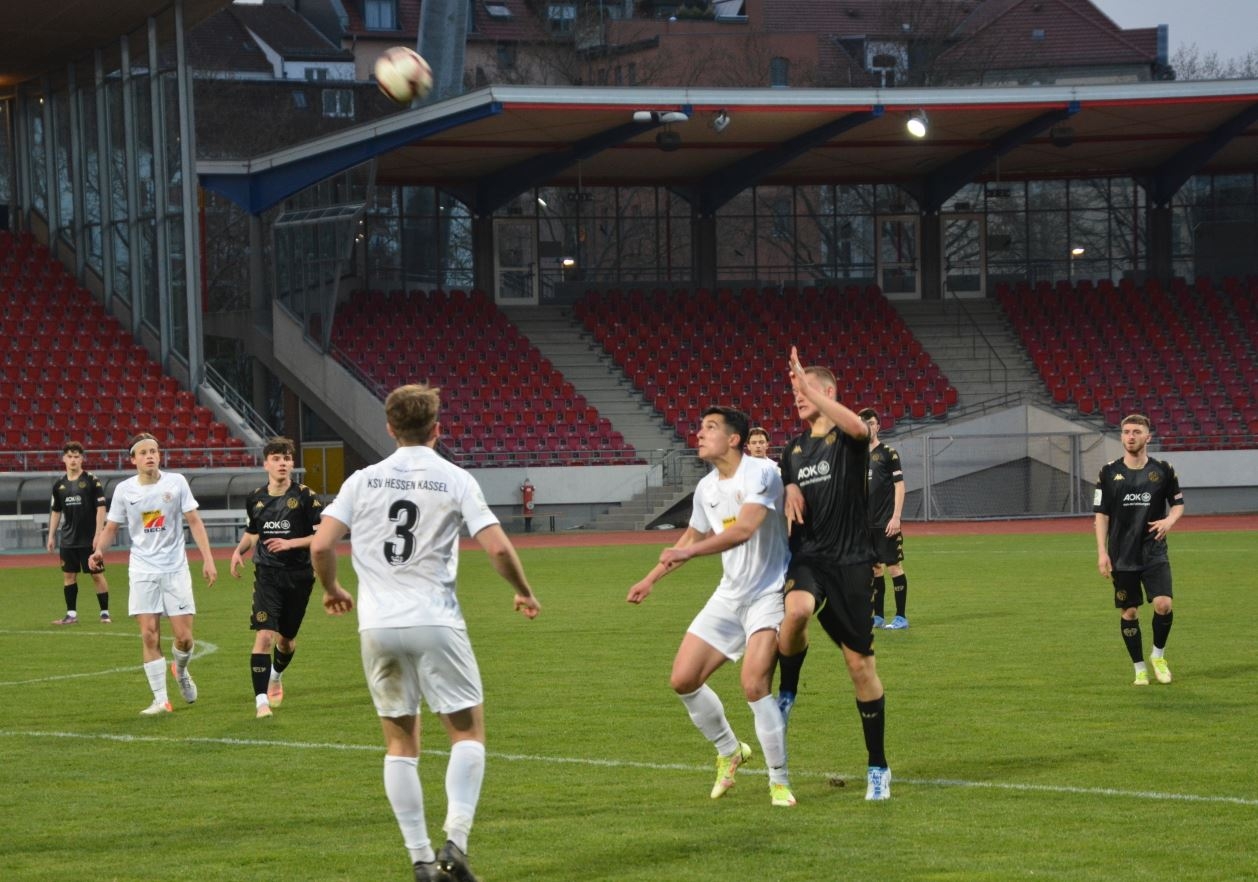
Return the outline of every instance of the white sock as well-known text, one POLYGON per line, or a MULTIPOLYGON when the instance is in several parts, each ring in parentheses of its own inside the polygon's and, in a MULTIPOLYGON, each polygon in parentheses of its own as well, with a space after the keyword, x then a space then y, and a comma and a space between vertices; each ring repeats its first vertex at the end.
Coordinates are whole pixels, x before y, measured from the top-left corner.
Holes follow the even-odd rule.
POLYGON ((418 773, 418 758, 386 755, 384 762, 384 780, 385 790, 412 861, 433 861, 435 857, 426 828, 422 789, 418 773))
POLYGON ((269 705, 269 699, 266 693, 262 693, 255 696, 255 705, 259 708, 265 705, 269 705))
POLYGON ((164 656, 154 660, 144 663, 143 667, 155 700, 157 702, 165 703, 168 699, 166 675, 166 664, 164 656))
POLYGON ((466 854, 468 838, 478 803, 485 770, 485 747, 483 743, 473 740, 461 740, 452 745, 446 773, 446 789, 448 804, 448 812, 444 827, 447 837, 466 854))
POLYGON ((686 707, 693 722, 703 735, 714 744, 719 754, 723 756, 729 756, 739 749, 739 742, 725 716, 722 703, 714 691, 705 684, 694 692, 680 697, 686 707))
POLYGON ((748 702, 753 713, 756 731, 770 775, 770 783, 789 783, 787 772, 787 755, 785 739, 786 729, 782 716, 773 695, 769 694, 754 702, 748 702))
POLYGON ((1147 672, 1147 667, 1146 662, 1142 661, 1134 663, 1134 668, 1137 673, 1143 672, 1147 672))
POLYGON ((1151 652, 1151 657, 1154 659, 1164 658, 1165 647, 1160 648, 1156 647, 1152 647, 1151 652))
POLYGON ((186 673, 187 668, 192 655, 192 648, 186 651, 178 649, 177 647, 172 647, 172 654, 174 659, 176 670, 176 675, 181 676, 186 673))

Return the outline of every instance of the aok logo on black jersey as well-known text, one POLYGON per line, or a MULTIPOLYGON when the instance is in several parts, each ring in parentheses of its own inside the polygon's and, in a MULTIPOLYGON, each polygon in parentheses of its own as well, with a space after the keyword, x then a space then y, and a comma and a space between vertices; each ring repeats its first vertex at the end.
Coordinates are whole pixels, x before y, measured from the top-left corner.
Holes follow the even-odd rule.
POLYGON ((276 521, 267 521, 262 524, 262 529, 266 531, 288 531, 291 527, 291 522, 286 519, 282 520, 276 521))
POLYGON ((829 474, 830 470, 829 462, 823 461, 814 465, 805 466, 799 470, 797 477, 800 480, 820 476, 825 476, 829 474))
POLYGON ((1148 492, 1139 493, 1133 492, 1125 494, 1122 501, 1125 503, 1138 503, 1149 504, 1152 498, 1152 494, 1148 492))

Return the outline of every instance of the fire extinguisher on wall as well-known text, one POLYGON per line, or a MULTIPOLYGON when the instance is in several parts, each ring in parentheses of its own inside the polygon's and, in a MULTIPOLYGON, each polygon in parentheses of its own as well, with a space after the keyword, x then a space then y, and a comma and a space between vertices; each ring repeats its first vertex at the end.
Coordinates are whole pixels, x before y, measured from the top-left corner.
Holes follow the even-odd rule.
POLYGON ((531 532, 532 528, 532 520, 534 513, 534 505, 535 488, 531 481, 526 477, 520 488, 522 498, 525 532, 531 532))

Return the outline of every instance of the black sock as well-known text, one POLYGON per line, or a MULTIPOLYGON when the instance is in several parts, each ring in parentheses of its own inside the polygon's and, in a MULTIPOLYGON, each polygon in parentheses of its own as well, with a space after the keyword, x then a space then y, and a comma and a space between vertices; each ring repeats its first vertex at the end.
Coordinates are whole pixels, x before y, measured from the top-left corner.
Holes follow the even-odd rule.
POLYGON ((897 616, 904 617, 905 615, 907 596, 907 574, 902 574, 893 577, 892 582, 894 593, 894 598, 897 616))
POLYGON ((251 658, 251 675, 254 695, 267 694, 271 667, 270 658, 266 653, 252 653, 251 658))
POLYGON ((1154 613, 1152 627, 1152 643, 1155 648, 1164 649, 1173 623, 1173 611, 1163 614, 1154 613))
POLYGON ((873 596, 873 611, 875 616, 880 617, 884 617, 886 584, 883 576, 874 577, 873 584, 874 593, 873 596))
POLYGON ((102 612, 109 609, 109 591, 96 593, 97 598, 100 609, 102 612))
POLYGON ((1120 619, 1121 634, 1133 663, 1144 662, 1141 627, 1138 619, 1132 620, 1120 619))
POLYGON ((286 653, 281 650, 277 645, 274 650, 274 660, 273 665, 275 673, 280 674, 284 671, 291 662, 295 651, 286 653))
POLYGON ((884 743, 885 727, 885 694, 876 700, 868 701, 855 701, 860 714, 865 742, 868 754, 868 766, 887 768, 884 743))
POLYGON ((63 586, 63 591, 67 612, 77 612, 77 601, 78 587, 76 582, 72 584, 63 586))
POLYGON ((779 694, 783 692, 797 693, 801 670, 809 648, 805 647, 801 652, 795 655, 779 655, 780 676, 779 681, 779 694))

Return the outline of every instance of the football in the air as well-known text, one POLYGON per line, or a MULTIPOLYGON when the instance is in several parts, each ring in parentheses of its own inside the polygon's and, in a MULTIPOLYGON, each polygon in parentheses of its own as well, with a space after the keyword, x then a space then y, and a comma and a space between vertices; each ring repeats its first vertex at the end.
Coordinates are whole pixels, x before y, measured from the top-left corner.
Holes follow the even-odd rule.
POLYGON ((375 62, 374 73, 379 88, 383 94, 399 105, 409 105, 413 100, 425 98, 432 88, 432 73, 429 65, 418 53, 406 47, 396 46, 385 51, 375 62))

